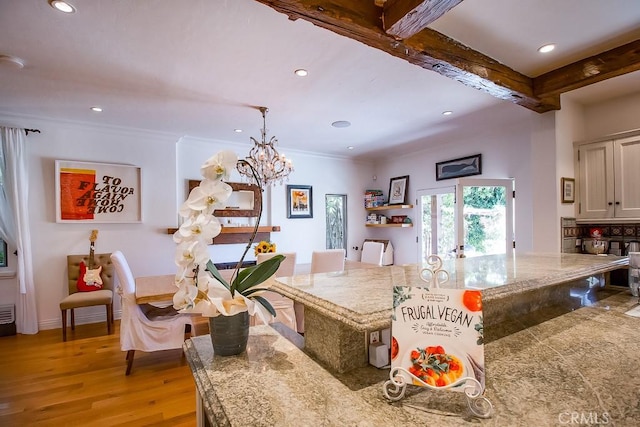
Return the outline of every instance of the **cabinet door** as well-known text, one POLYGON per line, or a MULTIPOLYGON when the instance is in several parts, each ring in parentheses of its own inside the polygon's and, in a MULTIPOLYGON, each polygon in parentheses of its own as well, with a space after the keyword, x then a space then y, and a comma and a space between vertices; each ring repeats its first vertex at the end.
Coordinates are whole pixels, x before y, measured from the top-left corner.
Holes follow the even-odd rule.
POLYGON ((578 146, 579 190, 578 218, 612 218, 614 213, 614 197, 613 150, 611 141, 595 143, 578 146))
POLYGON ((615 195, 614 199, 615 217, 620 218, 640 218, 640 137, 636 136, 614 141, 615 186, 615 195))

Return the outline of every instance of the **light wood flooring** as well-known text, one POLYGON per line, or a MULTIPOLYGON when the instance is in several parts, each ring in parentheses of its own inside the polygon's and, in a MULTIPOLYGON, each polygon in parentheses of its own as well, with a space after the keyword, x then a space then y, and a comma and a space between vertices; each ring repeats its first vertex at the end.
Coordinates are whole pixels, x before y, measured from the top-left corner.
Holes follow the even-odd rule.
POLYGON ((0 426, 195 426, 195 385, 189 366, 180 349, 150 353, 136 352, 131 376, 125 376, 125 353, 119 350, 119 321, 115 322, 114 332, 107 336, 105 323, 76 326, 75 332, 69 329, 67 342, 62 342, 62 334, 60 329, 42 331, 35 335, 19 335, 0 338, 0 426))

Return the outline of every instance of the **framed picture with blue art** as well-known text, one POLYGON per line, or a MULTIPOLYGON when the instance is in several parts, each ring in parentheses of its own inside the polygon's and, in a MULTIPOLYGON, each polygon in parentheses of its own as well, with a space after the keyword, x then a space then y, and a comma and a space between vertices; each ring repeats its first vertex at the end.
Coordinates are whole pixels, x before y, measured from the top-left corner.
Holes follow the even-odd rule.
POLYGON ((464 157, 446 161, 436 163, 436 180, 442 180, 482 174, 482 163, 481 154, 477 154, 470 156, 464 157))

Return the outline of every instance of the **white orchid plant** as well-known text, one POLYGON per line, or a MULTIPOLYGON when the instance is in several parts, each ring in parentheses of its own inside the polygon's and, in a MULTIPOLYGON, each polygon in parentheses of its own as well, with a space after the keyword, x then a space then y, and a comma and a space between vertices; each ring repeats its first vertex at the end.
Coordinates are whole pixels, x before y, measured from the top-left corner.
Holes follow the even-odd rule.
POLYGON ((179 210, 179 214, 184 220, 179 229, 174 233, 173 238, 177 245, 175 261, 178 267, 175 282, 178 288, 173 298, 173 307, 182 313, 199 313, 207 317, 214 317, 219 315, 230 316, 246 311, 251 315, 257 315, 266 323, 269 317, 277 314, 267 299, 261 295, 269 286, 259 286, 275 273, 285 256, 278 255, 262 263, 241 270, 244 258, 256 237, 262 211, 262 203, 261 196, 258 216, 253 233, 229 283, 222 277, 209 257, 208 244, 223 230, 220 221, 213 214, 216 209, 222 209, 233 190, 225 181, 229 179, 230 174, 239 164, 252 169, 255 181, 262 191, 260 181, 250 164, 244 160, 238 160, 236 154, 231 151, 222 151, 206 161, 201 168, 203 179, 200 184, 191 191, 188 198, 179 210))

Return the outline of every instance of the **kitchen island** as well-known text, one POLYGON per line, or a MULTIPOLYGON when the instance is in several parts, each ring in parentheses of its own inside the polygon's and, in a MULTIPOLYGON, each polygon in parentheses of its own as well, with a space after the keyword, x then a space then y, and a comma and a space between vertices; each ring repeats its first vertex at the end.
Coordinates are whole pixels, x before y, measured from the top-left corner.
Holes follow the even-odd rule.
POLYGON ((388 378, 389 370, 363 366, 342 375, 324 367, 269 326, 252 327, 247 351, 239 356, 224 357, 214 356, 209 336, 196 337, 186 342, 184 348, 195 379, 199 403, 199 425, 244 426, 422 426, 426 425, 447 426, 473 425, 506 426, 613 425, 621 427, 636 426, 640 417, 640 375, 636 374, 640 366, 639 319, 623 314, 638 303, 627 290, 603 288, 597 291, 589 300, 588 306, 574 309, 563 304, 548 306, 524 315, 511 316, 496 325, 485 347, 486 379, 486 396, 494 405, 494 415, 488 419, 472 418, 462 393, 436 391, 410 386, 405 399, 395 403, 388 403, 382 394, 382 384, 388 378))
MULTIPOLYGON (((368 332, 389 328, 391 323, 393 286, 426 286, 419 276, 419 269, 425 266, 412 264, 280 278, 273 283, 273 289, 305 306, 305 351, 333 371, 344 372, 367 365, 368 332)), ((556 253, 546 254, 533 254, 495 255, 473 258, 446 260, 443 267, 450 275, 449 281, 441 287, 461 289, 477 289, 482 291, 485 333, 492 334, 493 325, 503 323, 507 315, 521 315, 541 309, 550 304, 581 305, 592 296, 595 289, 605 285, 607 272, 628 266, 628 258, 624 257, 556 253)))

